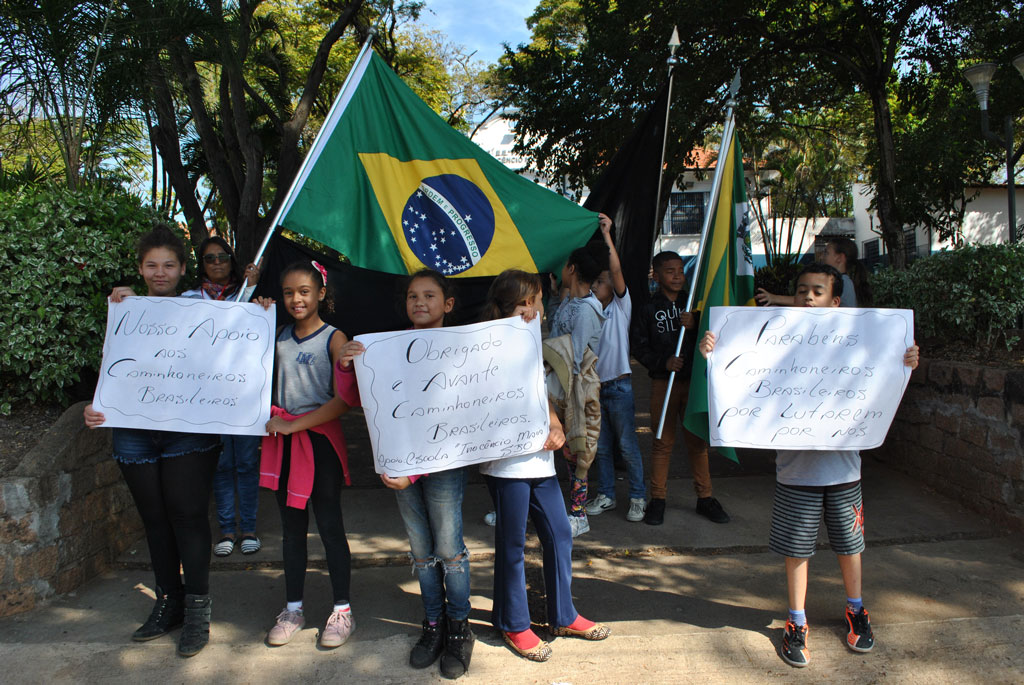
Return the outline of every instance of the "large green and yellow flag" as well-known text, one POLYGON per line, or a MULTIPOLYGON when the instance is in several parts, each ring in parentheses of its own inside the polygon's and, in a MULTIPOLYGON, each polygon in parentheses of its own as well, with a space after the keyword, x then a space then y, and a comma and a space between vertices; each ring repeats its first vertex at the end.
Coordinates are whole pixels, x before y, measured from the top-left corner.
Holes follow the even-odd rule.
POLYGON ((296 183, 297 190, 282 211, 281 226, 328 245, 347 256, 355 266, 391 273, 410 273, 427 266, 454 277, 491 276, 511 267, 533 272, 558 271, 570 251, 585 243, 597 229, 597 215, 513 172, 454 129, 417 97, 372 50, 366 50, 356 64, 296 183))
MULTIPOLYGON (((698 342, 708 329, 710 307, 754 305, 754 273, 751 250, 748 207, 742 163, 742 153, 737 136, 733 133, 731 144, 725 157, 720 190, 715 202, 714 217, 707 236, 702 262, 699 266, 695 295, 695 308, 702 312, 697 337, 698 342)), ((697 349, 695 355, 684 423, 687 429, 707 441, 709 436, 707 369, 706 361, 697 349)), ((730 448, 716 448, 721 453, 736 461, 735 451, 730 448)))

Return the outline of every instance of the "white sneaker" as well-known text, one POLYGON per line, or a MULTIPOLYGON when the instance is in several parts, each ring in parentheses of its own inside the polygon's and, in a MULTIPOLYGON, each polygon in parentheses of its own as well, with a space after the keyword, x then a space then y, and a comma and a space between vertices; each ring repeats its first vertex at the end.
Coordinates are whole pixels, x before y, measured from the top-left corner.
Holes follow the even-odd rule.
POLYGON ((608 510, 614 509, 616 506, 616 501, 603 494, 599 494, 598 496, 590 500, 585 506, 585 510, 588 515, 598 515, 608 510))
POLYGON ((496 511, 491 511, 484 516, 484 520, 485 524, 492 527, 496 526, 496 511))
POLYGON ((589 521, 586 515, 581 517, 573 516, 568 516, 573 538, 575 538, 590 531, 589 521))
POLYGON ((630 522, 639 522, 643 520, 646 510, 646 500, 643 498, 631 498, 628 512, 625 519, 630 522))

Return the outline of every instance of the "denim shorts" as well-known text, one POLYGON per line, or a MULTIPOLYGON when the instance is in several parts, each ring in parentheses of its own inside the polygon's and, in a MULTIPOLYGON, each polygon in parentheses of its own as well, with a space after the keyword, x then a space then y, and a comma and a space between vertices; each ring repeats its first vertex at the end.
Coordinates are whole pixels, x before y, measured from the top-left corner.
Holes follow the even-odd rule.
POLYGON ((113 456, 116 461, 126 464, 154 463, 161 459, 208 451, 220 451, 221 447, 220 435, 197 434, 143 429, 113 428, 113 456))

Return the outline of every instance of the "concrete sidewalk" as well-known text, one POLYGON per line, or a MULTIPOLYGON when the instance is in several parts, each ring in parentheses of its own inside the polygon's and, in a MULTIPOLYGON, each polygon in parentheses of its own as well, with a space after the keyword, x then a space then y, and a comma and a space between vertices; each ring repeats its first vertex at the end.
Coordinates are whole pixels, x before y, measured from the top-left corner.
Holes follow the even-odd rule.
MULTIPOLYGON (((625 522, 625 483, 620 483, 620 510, 592 518, 592 532, 576 540, 574 597, 582 614, 611 624, 613 636, 601 644, 558 638, 551 661, 534 665, 511 654, 488 623, 492 576, 491 530, 481 522, 489 501, 482 484, 470 484, 465 508, 466 536, 473 558, 473 625, 479 637, 467 683, 609 683, 823 681, 854 682, 1007 683, 1024 681, 1024 536, 1004 534, 952 502, 865 458, 864 471, 868 550, 865 556, 865 594, 878 644, 870 655, 848 653, 842 641, 843 590, 834 556, 825 550, 814 561, 808 602, 812 666, 801 671, 785 666, 776 653, 785 616, 785 585, 781 560, 766 549, 773 480, 769 474, 716 478, 716 493, 733 517, 731 524, 715 525, 694 514, 692 486, 685 478, 672 480, 665 526, 655 527, 625 522)), ((129 636, 150 610, 152 581, 142 544, 126 555, 120 568, 32 612, 0 620, 0 653, 6 682, 264 682, 340 680, 359 683, 439 682, 436 668, 415 672, 407 666, 408 651, 417 637, 422 610, 416 581, 405 561, 406 540, 392 494, 380 488, 352 488, 345 493, 344 512, 354 555, 353 603, 358 627, 349 643, 335 651, 318 651, 314 642, 330 606, 326 571, 311 570, 307 583, 307 628, 288 646, 271 650, 261 642, 284 598, 279 539, 273 516, 260 516, 265 548, 257 555, 216 560, 212 577, 214 619, 211 645, 189 661, 175 656, 175 636, 136 645, 129 636)), ((527 564, 535 619, 543 622, 539 562, 534 553, 527 564)), ((319 540, 311 539, 312 566, 323 566, 319 540)), ((263 514, 277 513, 267 497, 263 514)))

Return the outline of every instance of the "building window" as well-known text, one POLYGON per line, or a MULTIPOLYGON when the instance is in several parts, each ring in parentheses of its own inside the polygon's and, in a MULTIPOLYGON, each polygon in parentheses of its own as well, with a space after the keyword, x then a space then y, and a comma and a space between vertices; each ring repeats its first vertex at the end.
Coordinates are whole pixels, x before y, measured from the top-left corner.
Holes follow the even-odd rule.
POLYGON ((908 261, 913 260, 916 256, 917 248, 916 237, 917 237, 915 229, 908 229, 904 231, 905 253, 908 261))
POLYGON ((670 194, 668 210, 663 227, 663 233, 677 235, 700 235, 704 221, 706 204, 709 196, 708 192, 674 192, 670 194))
POLYGON ((869 240, 863 242, 863 258, 865 261, 870 260, 872 261, 877 260, 880 254, 880 242, 878 238, 869 240))

